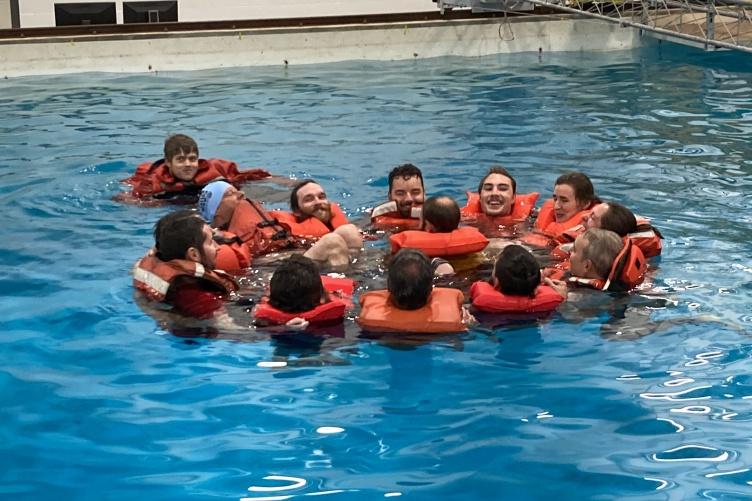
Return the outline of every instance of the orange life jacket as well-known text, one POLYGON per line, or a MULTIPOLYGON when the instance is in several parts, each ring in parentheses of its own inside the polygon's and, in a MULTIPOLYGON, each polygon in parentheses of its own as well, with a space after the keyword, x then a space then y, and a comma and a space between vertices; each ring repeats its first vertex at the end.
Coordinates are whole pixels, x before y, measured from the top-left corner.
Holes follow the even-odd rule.
POLYGON ((138 261, 133 270, 133 284, 135 288, 143 292, 151 301, 164 302, 170 287, 178 277, 192 277, 202 282, 209 287, 214 289, 221 294, 227 294, 238 290, 238 286, 233 278, 219 270, 208 271, 199 263, 187 260, 177 259, 165 262, 150 253, 138 261))
POLYGON ((551 287, 547 285, 540 285, 536 288, 534 297, 508 295, 504 294, 485 281, 478 281, 472 284, 470 291, 470 296, 473 306, 479 310, 490 313, 535 313, 552 311, 557 308, 560 303, 564 301, 564 297, 551 287))
POLYGON ((662 246, 661 239, 663 238, 660 232, 654 228, 648 219, 637 215, 637 232, 631 233, 628 236, 632 241, 636 245, 641 249, 645 257, 648 258, 660 255, 662 250, 662 246))
POLYGON ((477 192, 467 191, 467 203, 461 210, 462 216, 482 216, 499 225, 507 225, 525 221, 531 214, 539 197, 539 193, 535 192, 527 194, 516 194, 514 202, 511 209, 510 214, 502 216, 486 216, 482 211, 480 204, 480 198, 477 192))
POLYGON ((464 298, 462 292, 456 289, 442 288, 433 288, 428 303, 424 307, 414 310, 403 310, 398 308, 391 303, 389 291, 385 290, 371 291, 360 296, 361 311, 356 320, 363 329, 373 331, 396 331, 418 333, 441 333, 462 332, 468 330, 462 319, 462 305, 464 298))
POLYGON ((553 203, 553 199, 547 199, 544 203, 540 210, 535 223, 535 229, 542 232, 546 235, 553 238, 557 238, 567 231, 581 224, 584 218, 591 213, 593 204, 589 207, 578 212, 564 222, 556 222, 555 217, 553 203))
POLYGON ((231 242, 219 246, 216 262, 216 267, 226 271, 238 271, 250 267, 252 258, 294 246, 295 238, 289 233, 288 229, 271 216, 270 212, 265 210, 257 201, 245 199, 238 203, 227 229, 222 235, 231 242))
POLYGON ((371 226, 377 229, 391 229, 395 228, 404 229, 418 229, 420 226, 420 222, 422 207, 412 207, 410 217, 404 217, 398 212, 397 203, 393 201, 389 201, 374 208, 371 213, 371 226))
POLYGON ((644 255, 638 246, 634 244, 629 238, 625 237, 623 248, 616 257, 606 280, 575 277, 570 277, 569 282, 574 284, 587 286, 600 290, 618 291, 618 292, 630 290, 640 284, 644 279, 647 268, 647 262, 644 255))
POLYGON ((330 295, 330 301, 319 305, 312 309, 305 312, 292 313, 284 312, 270 305, 267 298, 263 298, 261 303, 255 308, 254 314, 256 321, 264 325, 282 325, 297 317, 305 319, 314 326, 329 325, 343 321, 346 310, 352 307, 351 297, 354 289, 354 281, 346 278, 334 278, 325 275, 321 277, 324 288, 330 295))
POLYGON ((304 238, 319 238, 329 233, 338 227, 348 223, 347 218, 336 203, 331 203, 331 219, 328 226, 315 217, 307 217, 301 221, 293 213, 278 210, 270 211, 269 214, 281 223, 287 226, 293 235, 304 238))
POLYGON ((412 248, 422 250, 428 257, 441 257, 465 255, 483 250, 488 243, 488 239, 474 227, 462 227, 448 233, 435 233, 417 230, 409 230, 389 236, 392 254, 403 248, 412 248))
POLYGON ((188 191, 192 194, 197 194, 207 184, 216 180, 224 179, 233 184, 237 184, 249 181, 262 179, 270 176, 270 173, 262 169, 252 169, 244 171, 239 171, 237 165, 233 162, 221 159, 199 159, 199 168, 193 180, 189 182, 176 179, 170 172, 163 159, 151 163, 147 162, 139 165, 134 175, 121 181, 132 186, 132 195, 136 197, 158 196, 162 194, 183 192, 188 191))

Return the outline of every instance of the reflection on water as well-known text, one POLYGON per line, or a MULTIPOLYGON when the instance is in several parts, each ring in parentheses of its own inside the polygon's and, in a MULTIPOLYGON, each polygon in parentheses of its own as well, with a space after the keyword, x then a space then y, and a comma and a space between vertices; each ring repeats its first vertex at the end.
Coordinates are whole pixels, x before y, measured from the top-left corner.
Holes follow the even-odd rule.
MULTIPOLYGON (((4 405, 0 492, 9 495, 80 498, 93 491, 124 498, 243 497, 342 495, 366 499, 405 496, 421 499, 508 498, 732 498, 748 494, 750 445, 744 440, 752 413, 749 376, 752 281, 752 162, 748 138, 752 125, 752 63, 740 54, 697 52, 664 44, 633 52, 598 54, 529 54, 387 63, 361 62, 281 68, 257 68, 142 75, 77 75, 0 81, 0 203, 4 211, 0 282, 3 322, 0 380, 4 405), (601 197, 619 200, 653 221, 665 236, 664 253, 646 286, 628 297, 584 292, 549 318, 495 318, 466 334, 436 339, 364 338, 349 319, 339 332, 289 337, 251 330, 247 304, 228 307, 242 329, 171 335, 134 302, 128 270, 151 244, 153 223, 169 209, 120 206, 110 199, 137 163, 159 156, 164 136, 175 131, 196 136, 204 156, 229 157, 245 167, 263 166, 284 176, 316 177, 354 220, 385 197, 389 168, 410 161, 423 168, 428 192, 463 198, 490 164, 503 163, 516 175, 519 192, 539 191, 548 198, 555 178, 565 169, 581 169, 591 176, 601 197), (248 487, 288 489, 269 494, 248 487)), ((359 289, 383 286, 385 242, 376 240, 356 264, 359 289)), ((260 260, 258 269, 242 281, 244 295, 260 297, 273 266, 260 260)), ((285 192, 257 186, 273 208, 285 206, 285 192)), ((465 288, 473 278, 463 274, 453 284, 465 288)))

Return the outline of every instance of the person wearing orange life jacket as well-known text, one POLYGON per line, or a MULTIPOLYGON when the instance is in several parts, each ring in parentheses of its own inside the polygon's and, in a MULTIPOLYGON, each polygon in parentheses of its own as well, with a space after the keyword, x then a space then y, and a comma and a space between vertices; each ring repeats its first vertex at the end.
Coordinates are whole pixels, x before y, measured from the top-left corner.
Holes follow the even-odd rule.
POLYGON ((539 313, 552 311, 567 298, 567 286, 565 282, 548 278, 542 279, 539 264, 531 252, 519 245, 508 245, 500 253, 496 261, 491 281, 477 281, 471 286, 470 296, 473 306, 480 311, 491 313, 539 313))
POLYGON ((419 168, 412 164, 408 163, 393 168, 388 177, 389 187, 388 201, 374 208, 371 213, 371 223, 374 228, 381 229, 416 229, 420 227, 420 215, 425 196, 423 177, 419 168))
POLYGON ((390 236, 390 243, 393 254, 403 248, 412 248, 421 250, 430 257, 447 257, 462 256, 483 250, 488 243, 488 239, 474 227, 459 227, 460 217, 460 210, 457 204, 452 198, 445 196, 430 197, 424 204, 421 230, 408 230, 390 236))
POLYGON ((574 285, 582 285, 600 290, 619 291, 628 291, 643 282, 648 263, 641 250, 628 238, 622 238, 612 231, 596 228, 590 228, 576 238, 570 254, 570 277, 567 282, 574 285))
POLYGON ((120 193, 116 198, 120 201, 138 203, 145 200, 178 200, 184 203, 195 202, 201 188, 212 181, 223 179, 231 183, 238 185, 244 182, 269 178, 272 174, 262 169, 254 169, 239 171, 236 163, 220 159, 200 159, 197 143, 190 137, 180 133, 167 138, 164 145, 164 158, 152 163, 144 163, 138 166, 134 175, 121 181, 132 186, 131 193, 120 193))
POLYGON ((433 272, 431 264, 427 256, 419 250, 411 249, 403 249, 396 254, 390 262, 387 279, 387 290, 372 291, 362 294, 360 298, 361 310, 356 320, 363 330, 381 332, 443 333, 463 332, 476 321, 463 306, 464 297, 461 291, 454 289, 433 287, 433 272))
POLYGON ((351 298, 354 286, 353 280, 343 278, 335 278, 320 275, 319 269, 315 262, 299 254, 293 254, 278 266, 269 282, 269 295, 254 309, 254 314, 256 325, 266 326, 283 324, 296 317, 304 318, 313 328, 342 323, 346 311, 352 307, 351 298))
MULTIPOLYGON (((132 271, 134 288, 146 299, 171 306, 174 312, 186 317, 201 319, 210 319, 223 326, 235 326, 224 308, 225 301, 238 290, 238 285, 232 277, 214 267, 217 249, 210 228, 194 210, 179 210, 162 217, 154 227, 155 247, 136 263, 132 271)), ((307 325, 301 317, 288 321, 287 327, 291 329, 302 329, 307 325)))
MULTIPOLYGON (((661 238, 663 238, 660 232, 650 224, 648 219, 641 217, 637 217, 626 207, 616 202, 608 201, 596 205, 585 219, 584 223, 565 232, 560 240, 568 240, 573 242, 575 238, 589 228, 599 228, 612 231, 621 237, 627 237, 640 248, 646 258, 660 255, 662 248, 661 238)), ((563 243, 554 250, 555 257, 562 257, 566 258, 571 247, 572 243, 563 243)))
POLYGON ((558 177, 555 183, 552 199, 546 201, 539 211, 535 224, 535 229, 547 237, 557 239, 568 230, 582 223, 593 207, 600 201, 595 195, 592 183, 585 174, 578 172, 568 172, 558 177))
POLYGON ((198 205, 202 216, 216 229, 221 231, 214 235, 221 243, 217 257, 217 266, 225 271, 238 272, 250 266, 253 257, 289 249, 304 249, 310 246, 306 251, 306 256, 334 268, 341 267, 349 263, 349 249, 343 234, 350 238, 348 228, 344 227, 313 242, 292 235, 288 226, 273 217, 273 212, 267 211, 256 201, 247 199, 243 192, 224 182, 218 181, 208 185, 202 190, 198 205))
POLYGON ((462 217, 477 221, 480 228, 489 227, 488 231, 497 230, 499 226, 508 225, 523 222, 529 218, 533 211, 539 194, 535 192, 527 194, 517 194, 516 189, 516 181, 504 167, 497 165, 491 167, 479 184, 477 193, 467 192, 468 200, 466 206, 461 209, 462 217), (490 228, 491 224, 495 228, 490 228))

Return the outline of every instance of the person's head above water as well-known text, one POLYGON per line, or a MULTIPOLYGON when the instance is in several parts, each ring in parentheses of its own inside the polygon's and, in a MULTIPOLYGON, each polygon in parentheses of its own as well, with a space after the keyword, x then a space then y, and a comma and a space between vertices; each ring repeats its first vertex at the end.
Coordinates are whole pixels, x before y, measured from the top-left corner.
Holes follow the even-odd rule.
POLYGON ((186 210, 172 212, 159 219, 154 228, 155 249, 157 257, 163 261, 170 261, 176 259, 181 259, 200 263, 208 270, 214 269, 216 261, 217 245, 213 240, 212 231, 195 210, 186 210))
POLYGON ((479 184, 478 191, 481 212, 488 216, 505 216, 511 213, 516 193, 516 181, 504 167, 497 165, 491 167, 479 184))
POLYGON ((331 219, 331 206, 326 194, 321 186, 311 179, 306 179, 299 182, 293 187, 290 198, 290 208, 293 214, 300 219, 305 219, 309 217, 315 217, 327 225, 331 219))
POLYGON ((556 181, 553 194, 554 212, 556 222, 563 222, 571 218, 578 212, 587 208, 598 201, 595 195, 592 183, 586 175, 580 172, 567 172, 558 177, 556 181))
POLYGON ((572 276, 584 278, 607 279, 614 262, 624 246, 622 239, 615 233, 611 231, 597 228, 590 228, 576 238, 570 256, 570 271, 572 276))
POLYGON ((585 220, 585 226, 588 228, 599 228, 612 231, 622 237, 637 231, 637 222, 633 212, 621 204, 610 201, 598 204, 594 206, 591 213, 585 220))
POLYGON ((294 254, 279 264, 270 281, 269 305, 288 313, 298 313, 308 311, 319 305, 326 297, 318 266, 314 261, 300 254, 294 254))
POLYGON ((395 167, 389 174, 389 200, 396 202, 398 211, 402 217, 410 217, 412 208, 421 206, 424 202, 425 195, 423 178, 422 173, 419 168, 412 164, 408 163, 395 167))
POLYGON ((201 215, 212 227, 223 229, 228 225, 233 215, 238 203, 245 198, 244 193, 225 181, 215 181, 205 186, 200 193, 198 204, 198 208, 201 215))
POLYGON ((164 161, 166 166, 172 175, 177 179, 183 181, 192 181, 199 169, 199 152, 197 144, 194 139, 186 135, 180 134, 175 134, 166 139, 164 145, 164 161))
POLYGON ((519 245, 507 245, 500 253, 495 263, 492 280, 494 287, 504 294, 519 296, 533 296, 541 281, 540 267, 535 257, 526 249, 519 245))
POLYGON ((422 210, 423 230, 438 233, 446 233, 451 232, 457 229, 460 221, 460 210, 458 204, 451 197, 445 196, 434 196, 426 200, 422 210))
POLYGON ((387 280, 387 288, 390 294, 391 300, 397 308, 407 310, 419 309, 427 304, 433 287, 433 272, 430 261, 423 252, 413 249, 402 249, 393 256, 389 265, 387 280))

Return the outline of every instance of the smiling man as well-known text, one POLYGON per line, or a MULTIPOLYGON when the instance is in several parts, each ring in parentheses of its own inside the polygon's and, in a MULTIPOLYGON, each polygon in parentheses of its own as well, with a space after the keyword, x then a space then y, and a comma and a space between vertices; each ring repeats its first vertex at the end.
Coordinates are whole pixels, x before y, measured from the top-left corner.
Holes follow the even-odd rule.
POLYGON ((405 229, 416 229, 420 223, 420 216, 425 197, 424 183, 422 173, 418 167, 408 163, 396 167, 389 173, 389 201, 374 208, 371 214, 372 224, 378 227, 399 227, 405 229))
POLYGON ((462 210, 463 216, 477 217, 481 216, 497 225, 508 225, 526 220, 531 214, 539 195, 536 191, 528 194, 516 194, 516 181, 504 167, 496 165, 490 168, 478 185, 477 194, 468 192, 468 203, 462 210))

